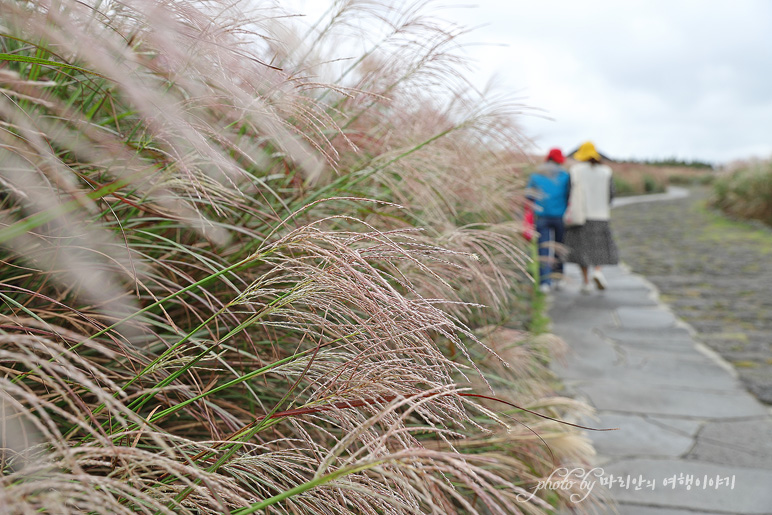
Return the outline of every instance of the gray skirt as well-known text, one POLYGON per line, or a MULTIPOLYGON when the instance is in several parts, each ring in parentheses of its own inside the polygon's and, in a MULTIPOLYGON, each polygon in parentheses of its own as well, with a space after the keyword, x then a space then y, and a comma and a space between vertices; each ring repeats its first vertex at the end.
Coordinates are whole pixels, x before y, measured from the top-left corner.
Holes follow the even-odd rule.
POLYGON ((585 267, 590 267, 600 265, 613 265, 618 263, 618 251, 608 221, 588 220, 583 226, 567 228, 564 245, 569 248, 570 252, 566 261, 585 267))

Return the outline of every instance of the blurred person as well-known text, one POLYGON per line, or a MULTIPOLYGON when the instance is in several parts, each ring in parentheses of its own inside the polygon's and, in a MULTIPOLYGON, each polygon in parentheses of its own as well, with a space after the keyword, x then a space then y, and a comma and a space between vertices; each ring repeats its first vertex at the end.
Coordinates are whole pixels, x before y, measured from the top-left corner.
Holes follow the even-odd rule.
POLYGON ((539 264, 539 272, 540 288, 542 292, 547 293, 554 287, 559 288, 563 270, 563 262, 555 255, 556 243, 560 244, 564 242, 565 227, 563 220, 563 215, 566 209, 570 190, 570 177, 564 166, 565 159, 560 148, 551 148, 545 160, 530 177, 527 186, 529 191, 528 198, 532 205, 535 217, 535 228, 538 234, 539 264))
POLYGON ((566 261, 578 264, 581 268, 583 283, 581 287, 582 294, 592 291, 590 280, 591 278, 599 290, 606 290, 607 282, 601 271, 601 265, 614 265, 618 263, 618 251, 610 227, 610 205, 614 195, 614 187, 611 167, 601 163, 601 157, 592 142, 588 141, 581 145, 572 157, 579 162, 570 167, 569 172, 573 187, 581 188, 584 204, 585 222, 581 225, 568 227, 566 231, 565 244, 571 250, 566 261))

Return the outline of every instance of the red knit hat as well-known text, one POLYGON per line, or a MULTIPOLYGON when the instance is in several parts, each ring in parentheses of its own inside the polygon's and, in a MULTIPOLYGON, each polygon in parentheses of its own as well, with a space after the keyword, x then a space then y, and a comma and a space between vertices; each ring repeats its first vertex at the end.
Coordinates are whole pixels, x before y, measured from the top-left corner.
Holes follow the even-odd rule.
POLYGON ((547 161, 551 160, 559 164, 563 164, 565 160, 564 156, 559 148, 552 148, 549 152, 546 159, 547 161))

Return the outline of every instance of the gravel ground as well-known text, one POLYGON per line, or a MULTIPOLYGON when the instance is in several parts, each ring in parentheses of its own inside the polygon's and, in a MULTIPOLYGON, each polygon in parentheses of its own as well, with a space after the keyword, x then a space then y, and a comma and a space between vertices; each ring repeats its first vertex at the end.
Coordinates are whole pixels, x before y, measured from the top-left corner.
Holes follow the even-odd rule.
POLYGON ((622 260, 635 272, 644 276, 659 288, 662 300, 697 331, 698 339, 732 363, 749 391, 763 402, 772 405, 772 230, 763 226, 731 221, 706 207, 709 189, 697 188, 685 199, 639 203, 615 208, 612 214, 612 227, 619 246, 622 260))

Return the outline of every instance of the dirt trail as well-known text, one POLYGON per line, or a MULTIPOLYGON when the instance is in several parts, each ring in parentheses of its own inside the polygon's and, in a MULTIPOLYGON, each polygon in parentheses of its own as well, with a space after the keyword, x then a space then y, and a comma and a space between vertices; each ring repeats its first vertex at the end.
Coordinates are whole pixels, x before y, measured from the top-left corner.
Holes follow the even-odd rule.
POLYGON ((615 208, 612 214, 612 228, 619 244, 622 260, 635 272, 644 276, 658 287, 665 302, 698 332, 698 339, 713 349, 734 365, 747 388, 763 402, 772 405, 772 229, 752 224, 730 221, 705 206, 710 190, 698 187, 685 199, 640 203, 615 208))

